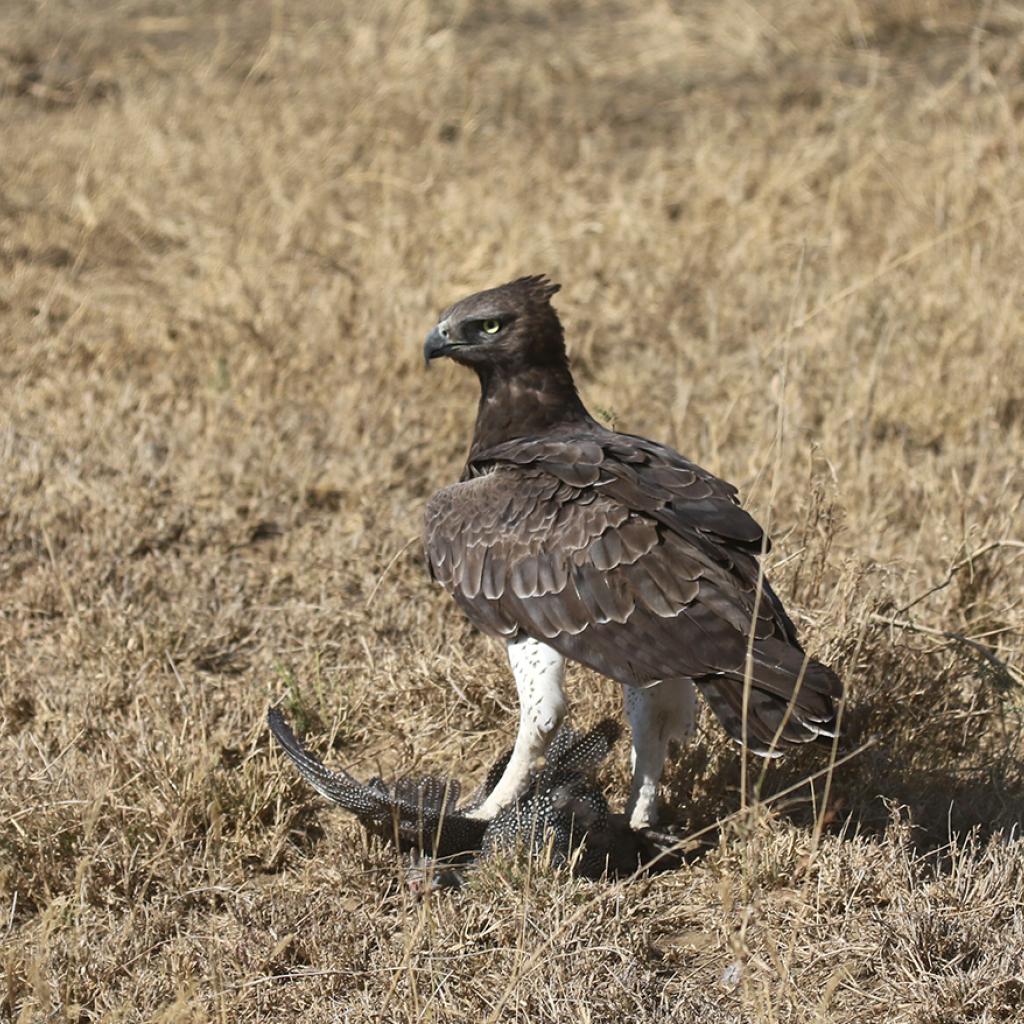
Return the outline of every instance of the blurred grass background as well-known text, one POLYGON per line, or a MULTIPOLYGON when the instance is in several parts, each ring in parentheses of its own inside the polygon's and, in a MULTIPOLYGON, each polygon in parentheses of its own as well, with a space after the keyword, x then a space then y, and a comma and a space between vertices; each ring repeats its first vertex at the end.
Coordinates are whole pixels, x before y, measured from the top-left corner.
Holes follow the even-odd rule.
MULTIPOLYGON (((6 768, 0 788, 0 1015, 12 1020, 691 1021, 1019 1021, 1024 953, 1021 724, 1024 647, 1024 234, 1024 9, 1018 4, 902 0, 493 2, 6 2, 0 9, 0 741, 6 768), (622 889, 491 864, 462 893, 415 902, 392 859, 304 787, 268 744, 263 712, 279 696, 314 734, 332 737, 329 757, 355 771, 450 770, 470 781, 512 740, 514 692, 502 653, 479 637, 425 576, 418 538, 425 498, 458 474, 471 430, 476 382, 454 368, 423 374, 419 347, 439 308, 467 292, 540 271, 564 283, 558 299, 583 397, 617 428, 660 438, 734 483, 776 539, 772 575, 812 649, 848 680, 850 745, 876 743, 836 773, 821 839, 811 827, 821 788, 726 827, 716 850, 686 869, 622 889)), ((712 725, 670 770, 673 821, 697 828, 739 807, 737 756, 712 725)), ((577 669, 569 679, 577 722, 617 711, 614 686, 577 669)), ((822 767, 811 754, 771 769, 768 792, 822 767)), ((607 773, 610 794, 625 793, 625 751, 607 773)))

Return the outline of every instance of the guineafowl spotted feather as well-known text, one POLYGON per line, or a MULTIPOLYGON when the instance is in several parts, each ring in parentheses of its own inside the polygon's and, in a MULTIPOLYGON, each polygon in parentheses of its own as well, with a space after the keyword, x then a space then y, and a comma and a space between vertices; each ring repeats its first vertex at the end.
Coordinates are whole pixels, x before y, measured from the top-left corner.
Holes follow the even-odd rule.
POLYGON ((486 799, 507 763, 507 753, 494 764, 478 793, 463 806, 458 806, 462 786, 455 780, 428 776, 402 779, 391 785, 376 777, 363 784, 344 770, 330 770, 300 743, 278 709, 268 711, 270 731, 303 776, 321 794, 356 816, 368 831, 418 856, 420 864, 434 859, 462 863, 503 851, 549 852, 552 864, 570 864, 577 873, 594 879, 607 872, 631 871, 669 844, 672 838, 649 830, 645 835, 628 828, 620 817, 612 814, 594 776, 618 739, 619 726, 607 719, 584 733, 563 725, 553 739, 544 764, 532 773, 529 787, 521 798, 488 821, 472 817, 470 813, 486 799))

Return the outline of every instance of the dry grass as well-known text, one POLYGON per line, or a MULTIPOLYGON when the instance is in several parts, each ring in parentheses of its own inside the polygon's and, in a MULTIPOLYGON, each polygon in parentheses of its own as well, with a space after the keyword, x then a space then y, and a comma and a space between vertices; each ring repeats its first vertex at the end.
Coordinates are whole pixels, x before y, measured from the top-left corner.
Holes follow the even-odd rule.
MULTIPOLYGON (((0 460, 0 749, 5 768, 0 796, 0 1017, 14 1020, 435 1021, 999 1021, 1023 1019, 1024 845, 1012 829, 1024 816, 1020 724, 1024 701, 1024 549, 992 541, 1024 541, 1024 162, 1024 15, 1017 4, 871 0, 746 3, 391 2, 379 4, 9 0, 0 10, 0 460), (475 383, 454 368, 423 374, 418 347, 439 306, 466 291, 541 270, 565 283, 560 300, 584 397, 622 428, 663 438, 736 483, 777 538, 774 575, 809 643, 849 680, 849 742, 878 741, 836 772, 826 804, 821 786, 730 821, 712 851, 685 869, 624 887, 589 883, 509 863, 483 867, 466 890, 416 903, 396 879, 395 861, 305 788, 269 744, 263 712, 281 694, 350 769, 451 768, 469 781, 512 736, 511 685, 501 657, 426 580, 416 539, 427 494, 457 474, 471 423, 475 383), (892 616, 981 643, 883 625, 892 616)), ((713 727, 671 769, 676 820, 697 828, 740 807, 738 758, 713 727)), ((617 705, 612 686, 578 671, 570 679, 578 720, 590 722, 617 705)), ((766 794, 823 767, 810 755, 771 769, 766 794)), ((626 772, 621 751, 607 784, 621 796, 626 772)))

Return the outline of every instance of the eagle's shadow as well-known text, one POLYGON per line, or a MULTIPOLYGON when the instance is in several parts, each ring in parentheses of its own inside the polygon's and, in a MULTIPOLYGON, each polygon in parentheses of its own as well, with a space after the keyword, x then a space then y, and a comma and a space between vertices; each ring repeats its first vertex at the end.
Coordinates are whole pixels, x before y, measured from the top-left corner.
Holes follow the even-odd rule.
MULTIPOLYGON (((811 829, 820 821, 825 834, 881 838, 892 824, 897 807, 902 821, 909 821, 912 845, 922 854, 942 849, 957 837, 972 833, 983 840, 998 833, 1020 832, 1024 824, 1024 761, 1022 757, 1019 689, 1010 687, 983 663, 961 662, 944 674, 924 675, 920 665, 901 665, 896 653, 877 662, 862 699, 847 702, 842 719, 842 738, 835 751, 835 767, 828 771, 831 753, 827 747, 792 751, 763 769, 763 760, 748 757, 746 806, 763 810, 796 826, 811 829), (950 697, 955 685, 963 696, 950 697)), ((713 834, 716 822, 735 817, 743 802, 740 793, 744 780, 738 748, 709 741, 679 752, 665 778, 665 819, 681 832, 713 834)))

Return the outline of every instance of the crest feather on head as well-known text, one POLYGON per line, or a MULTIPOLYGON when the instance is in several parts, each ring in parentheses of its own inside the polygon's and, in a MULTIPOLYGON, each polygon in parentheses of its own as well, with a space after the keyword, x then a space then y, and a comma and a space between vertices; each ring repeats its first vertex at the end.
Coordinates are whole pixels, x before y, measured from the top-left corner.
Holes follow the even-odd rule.
POLYGON ((531 293, 533 297, 542 301, 549 301, 560 289, 562 285, 550 281, 545 274, 520 277, 503 287, 510 289, 519 289, 531 293))
POLYGON ((439 319, 457 318, 480 315, 490 316, 515 311, 525 313, 530 312, 552 320, 557 324, 557 315, 550 303, 550 298, 559 291, 561 286, 553 282, 544 274, 521 277, 506 283, 467 296, 454 303, 441 313, 439 319))

